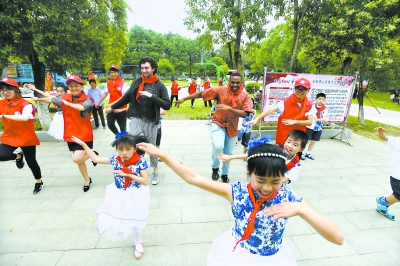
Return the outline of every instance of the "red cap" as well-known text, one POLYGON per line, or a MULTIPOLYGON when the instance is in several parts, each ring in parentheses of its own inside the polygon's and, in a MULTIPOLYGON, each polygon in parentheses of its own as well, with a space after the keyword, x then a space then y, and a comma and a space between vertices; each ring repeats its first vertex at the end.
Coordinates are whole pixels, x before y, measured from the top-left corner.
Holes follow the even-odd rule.
POLYGON ((2 79, 1 78, 0 83, 5 83, 9 85, 13 86, 17 88, 19 88, 19 86, 18 82, 17 82, 14 80, 10 78, 6 78, 8 77, 2 79))
POLYGON ((73 75, 69 76, 66 80, 66 82, 67 86, 70 82, 74 81, 82 85, 84 85, 84 83, 80 77, 75 75, 73 75))
POLYGON ((304 78, 299 78, 301 79, 297 79, 295 82, 294 87, 301 86, 302 86, 308 89, 311 89, 311 84, 309 80, 304 78))
POLYGON ((116 65, 111 65, 109 69, 110 70, 115 70, 119 71, 119 67, 116 65))

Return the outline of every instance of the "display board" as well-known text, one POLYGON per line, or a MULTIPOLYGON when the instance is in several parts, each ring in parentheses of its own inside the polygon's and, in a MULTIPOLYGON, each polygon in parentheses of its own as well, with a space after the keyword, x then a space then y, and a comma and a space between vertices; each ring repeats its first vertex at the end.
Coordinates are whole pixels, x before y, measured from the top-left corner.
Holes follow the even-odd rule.
MULTIPOLYGON (((266 73, 263 104, 264 110, 275 105, 284 98, 290 96, 294 91, 294 84, 297 79, 302 78, 308 79, 311 83, 311 89, 307 96, 310 101, 314 103, 317 94, 321 92, 325 93, 327 97, 325 103, 328 115, 326 122, 344 122, 347 120, 348 110, 351 104, 352 94, 355 83, 355 76, 328 75, 306 74, 269 73, 266 73)), ((275 112, 264 118, 264 122, 277 122, 279 114, 275 112)))

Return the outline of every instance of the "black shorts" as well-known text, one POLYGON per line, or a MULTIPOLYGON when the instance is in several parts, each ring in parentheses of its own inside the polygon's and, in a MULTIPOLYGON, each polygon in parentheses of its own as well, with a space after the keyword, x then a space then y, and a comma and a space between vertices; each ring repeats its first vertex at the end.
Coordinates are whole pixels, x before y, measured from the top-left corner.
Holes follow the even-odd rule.
POLYGON ((400 180, 396 179, 391 176, 390 177, 390 182, 393 192, 394 197, 398 200, 400 200, 400 180))
POLYGON ((156 146, 160 146, 160 145, 162 134, 161 128, 158 128, 157 131, 156 142, 156 146))
MULTIPOLYGON (((84 148, 80 145, 74 142, 67 142, 69 150, 72 151, 80 150, 84 150, 84 148)), ((92 141, 90 142, 85 142, 90 149, 94 148, 93 147, 93 143, 92 141)))
POLYGON ((308 140, 319 141, 321 137, 322 131, 323 130, 317 131, 315 131, 309 128, 306 128, 306 133, 308 137, 308 140))
POLYGON ((242 136, 241 144, 245 147, 248 147, 248 144, 250 140, 251 134, 251 132, 244 132, 242 136))

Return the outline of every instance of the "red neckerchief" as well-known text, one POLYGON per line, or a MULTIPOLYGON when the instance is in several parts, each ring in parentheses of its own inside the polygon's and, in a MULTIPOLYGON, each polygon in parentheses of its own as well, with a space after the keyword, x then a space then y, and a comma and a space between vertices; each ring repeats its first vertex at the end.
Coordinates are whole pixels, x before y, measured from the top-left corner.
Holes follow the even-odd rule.
POLYGON ((239 242, 247 240, 251 235, 254 229, 254 225, 256 217, 256 215, 262 205, 265 201, 273 199, 278 193, 278 191, 275 191, 272 195, 267 198, 262 198, 256 201, 254 193, 250 183, 247 186, 248 192, 252 203, 254 207, 254 208, 249 217, 248 220, 249 221, 247 227, 244 232, 242 238, 238 241, 237 241, 233 250, 234 251, 239 242))
MULTIPOLYGON (((132 157, 128 160, 124 162, 120 157, 121 156, 117 156, 117 159, 123 168, 121 169, 124 173, 129 174, 135 174, 127 167, 136 164, 141 158, 141 156, 136 152, 135 152, 132 157)), ((126 176, 125 179, 124 190, 126 190, 126 189, 132 181, 132 179, 126 176)))
POLYGON ((289 170, 290 170, 298 163, 299 163, 300 160, 298 154, 296 154, 286 165, 288 169, 289 170))
POLYGON ((321 118, 321 112, 326 109, 326 107, 323 103, 322 106, 318 108, 317 104, 315 104, 315 107, 317 111, 317 117, 318 119, 321 118))
POLYGON ((234 95, 238 95, 239 94, 243 91, 244 87, 242 84, 236 92, 231 91, 230 84, 227 85, 228 88, 230 99, 232 103, 232 108, 236 108, 237 107, 236 102, 234 96, 234 95))
POLYGON ((289 96, 289 101, 290 99, 291 103, 298 106, 298 103, 301 103, 301 110, 299 114, 294 118, 292 119, 296 120, 299 120, 304 119, 305 116, 308 98, 306 96, 302 101, 298 99, 294 93, 289 96))
POLYGON ((140 92, 144 89, 144 85, 147 84, 156 83, 154 82, 158 81, 158 77, 155 75, 153 75, 146 79, 142 74, 142 81, 140 85, 139 86, 136 96, 136 100, 140 103, 139 99, 140 95, 140 92))

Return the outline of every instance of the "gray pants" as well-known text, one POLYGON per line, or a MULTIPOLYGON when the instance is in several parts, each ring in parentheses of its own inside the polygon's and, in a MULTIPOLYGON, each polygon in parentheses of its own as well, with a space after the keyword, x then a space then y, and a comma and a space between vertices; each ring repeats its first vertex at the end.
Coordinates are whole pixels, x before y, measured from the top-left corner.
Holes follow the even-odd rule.
MULTIPOLYGON (((149 121, 145 121, 141 119, 133 117, 130 118, 129 130, 129 134, 136 136, 142 134, 149 140, 151 144, 156 145, 157 130, 158 126, 158 125, 153 122, 149 121)), ((158 157, 157 157, 150 155, 150 167, 157 168, 158 166, 158 157)))

